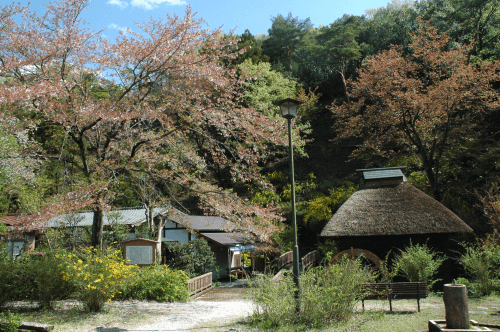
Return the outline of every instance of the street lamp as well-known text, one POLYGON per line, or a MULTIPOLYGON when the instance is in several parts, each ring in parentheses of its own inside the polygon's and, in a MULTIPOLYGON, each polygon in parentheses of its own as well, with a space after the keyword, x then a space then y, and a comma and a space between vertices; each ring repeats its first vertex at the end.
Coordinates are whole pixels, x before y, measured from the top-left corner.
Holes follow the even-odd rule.
POLYGON ((297 287, 298 291, 300 291, 299 268, 299 255, 297 239, 296 211, 295 202, 295 195, 294 172, 293 150, 292 137, 292 129, 291 120, 297 116, 297 111, 299 106, 302 102, 289 98, 282 100, 272 104, 280 106, 282 116, 288 120, 289 149, 290 161, 291 190, 292 212, 293 240, 293 271, 294 281, 297 287))

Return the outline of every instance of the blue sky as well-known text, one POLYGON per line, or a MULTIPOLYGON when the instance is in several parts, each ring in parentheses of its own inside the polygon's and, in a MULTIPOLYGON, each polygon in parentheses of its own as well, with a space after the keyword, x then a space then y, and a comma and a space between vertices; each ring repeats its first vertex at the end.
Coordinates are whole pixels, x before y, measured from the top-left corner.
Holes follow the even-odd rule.
MULTIPOLYGON (((110 38, 115 37, 117 29, 128 27, 134 30, 134 22, 148 21, 149 17, 165 17, 166 14, 183 16, 186 6, 190 5, 193 11, 198 13, 196 17, 205 19, 212 30, 223 25, 223 30, 227 32, 236 27, 236 34, 241 34, 248 28, 252 34, 267 34, 267 30, 271 27, 271 18, 280 14, 287 16, 290 11, 293 16, 302 19, 310 18, 314 26, 327 25, 333 22, 344 14, 363 15, 366 9, 385 7, 389 0, 255 0, 251 1, 233 0, 92 0, 90 4, 82 13, 82 17, 89 23, 92 30, 98 30, 105 29, 104 34, 110 38)), ((40 12, 44 10, 42 4, 46 0, 31 0, 31 8, 40 12)), ((3 5, 12 3, 4 0, 0 0, 3 5)), ((26 5, 29 1, 21 0, 21 4, 26 5)))

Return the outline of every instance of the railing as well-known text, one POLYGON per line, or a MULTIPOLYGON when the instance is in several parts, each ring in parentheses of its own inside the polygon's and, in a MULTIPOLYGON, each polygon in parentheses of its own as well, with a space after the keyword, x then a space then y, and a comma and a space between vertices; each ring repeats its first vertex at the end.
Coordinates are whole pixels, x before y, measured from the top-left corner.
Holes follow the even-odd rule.
POLYGON ((189 296, 192 296, 202 291, 211 287, 212 285, 212 272, 210 272, 205 274, 188 280, 188 286, 189 296))
POLYGON ((277 267, 277 271, 279 271, 285 266, 288 264, 293 262, 293 252, 291 251, 285 253, 278 258, 277 267))
POLYGON ((304 256, 301 260, 302 268, 303 271, 308 267, 316 262, 317 258, 317 250, 313 251, 304 256))

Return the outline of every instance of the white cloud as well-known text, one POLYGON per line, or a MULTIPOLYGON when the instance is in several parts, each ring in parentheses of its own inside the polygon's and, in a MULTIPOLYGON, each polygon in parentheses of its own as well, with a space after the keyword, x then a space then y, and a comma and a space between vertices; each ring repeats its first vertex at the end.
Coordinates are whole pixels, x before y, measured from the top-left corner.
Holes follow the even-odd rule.
POLYGON ((108 0, 107 2, 108 4, 117 5, 122 8, 126 8, 128 5, 129 4, 125 1, 119 0, 108 0))
POLYGON ((122 27, 116 24, 112 23, 108 25, 108 28, 110 28, 118 30, 126 34, 131 31, 130 30, 130 29, 126 27, 122 27))
POLYGON ((169 5, 183 5, 187 3, 183 0, 132 0, 130 5, 140 7, 146 10, 150 10, 155 8, 159 5, 165 3, 169 5))

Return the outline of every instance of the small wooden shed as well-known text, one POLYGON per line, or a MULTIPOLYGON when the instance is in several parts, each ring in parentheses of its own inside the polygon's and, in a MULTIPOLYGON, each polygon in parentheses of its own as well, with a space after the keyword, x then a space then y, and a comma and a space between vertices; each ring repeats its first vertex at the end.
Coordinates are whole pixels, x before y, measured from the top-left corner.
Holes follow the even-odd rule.
POLYGON ((151 240, 140 238, 129 240, 122 242, 123 246, 123 255, 125 260, 127 260, 127 264, 132 264, 140 266, 146 266, 151 265, 155 262, 156 254, 156 246, 158 241, 151 240))

